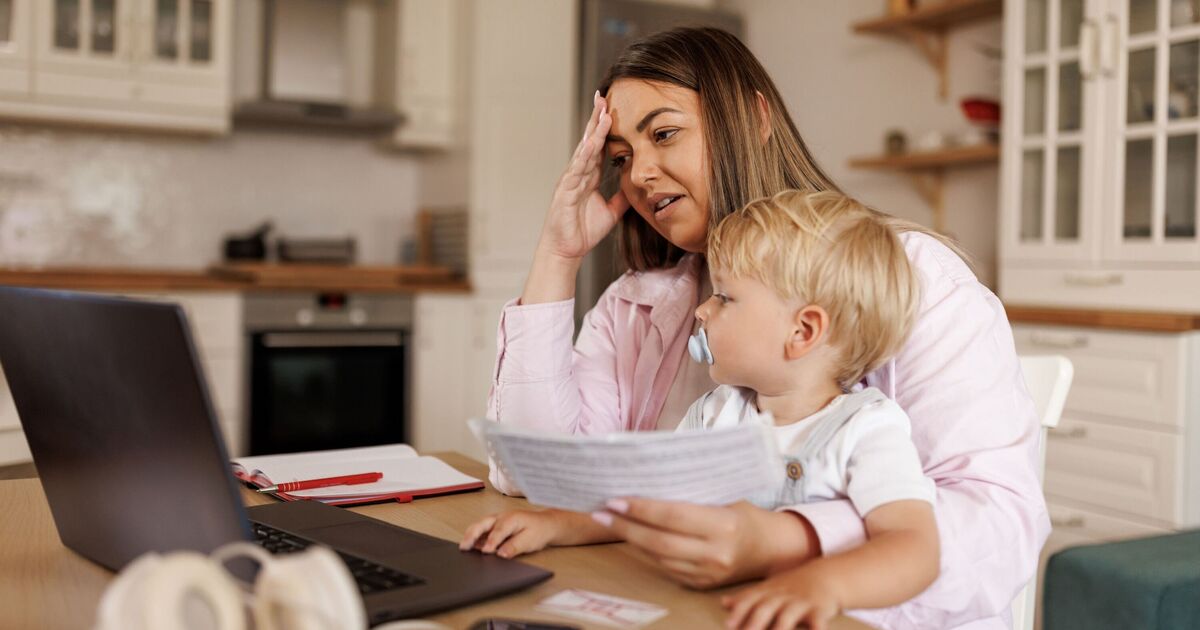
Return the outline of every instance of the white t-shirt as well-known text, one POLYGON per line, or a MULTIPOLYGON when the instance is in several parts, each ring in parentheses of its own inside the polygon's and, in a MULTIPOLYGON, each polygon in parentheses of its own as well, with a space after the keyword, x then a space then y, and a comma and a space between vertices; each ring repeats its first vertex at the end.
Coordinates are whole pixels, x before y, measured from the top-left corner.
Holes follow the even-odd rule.
MULTIPOLYGON (((893 401, 881 396, 882 400, 862 406, 834 433, 827 443, 804 463, 798 496, 809 502, 846 498, 850 500, 862 517, 880 505, 900 500, 913 499, 934 503, 936 491, 934 483, 924 475, 919 457, 910 437, 910 422, 903 410, 893 401)), ((752 390, 722 385, 694 402, 677 431, 731 427, 744 422, 757 422, 772 426, 780 452, 786 459, 799 457, 814 430, 852 398, 848 395, 839 396, 813 415, 789 425, 776 426, 770 413, 760 412, 755 404, 756 394, 752 390)), ((775 509, 785 504, 766 506, 775 509)))

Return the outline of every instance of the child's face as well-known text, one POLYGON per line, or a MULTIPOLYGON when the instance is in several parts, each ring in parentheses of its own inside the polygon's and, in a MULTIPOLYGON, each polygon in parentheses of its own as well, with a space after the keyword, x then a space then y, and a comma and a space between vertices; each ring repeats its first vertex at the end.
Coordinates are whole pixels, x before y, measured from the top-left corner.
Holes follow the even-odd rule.
POLYGON ((710 376, 716 383, 746 387, 762 392, 770 390, 784 377, 785 346, 794 328, 795 305, 789 304, 763 283, 749 278, 732 278, 715 267, 711 272, 713 295, 696 309, 696 317, 702 322, 715 363, 709 367, 710 376))

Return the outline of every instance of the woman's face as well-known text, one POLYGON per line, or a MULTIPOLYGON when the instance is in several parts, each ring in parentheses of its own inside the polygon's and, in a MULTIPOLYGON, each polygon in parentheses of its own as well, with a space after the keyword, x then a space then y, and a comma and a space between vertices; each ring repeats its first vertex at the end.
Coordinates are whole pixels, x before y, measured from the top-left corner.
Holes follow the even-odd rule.
POLYGON ((607 140, 607 157, 620 172, 620 186, 633 209, 667 240, 686 251, 701 252, 705 250, 709 213, 709 195, 707 154, 698 93, 692 90, 668 84, 621 78, 612 84, 605 99, 613 121, 607 140))

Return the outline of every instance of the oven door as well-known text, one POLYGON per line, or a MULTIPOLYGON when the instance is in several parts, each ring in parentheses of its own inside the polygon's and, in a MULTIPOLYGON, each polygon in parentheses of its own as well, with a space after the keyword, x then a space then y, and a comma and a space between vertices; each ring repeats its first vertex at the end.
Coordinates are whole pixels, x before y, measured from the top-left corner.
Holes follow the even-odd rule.
POLYGON ((250 406, 250 454, 255 455, 355 447, 407 441, 407 330, 306 331, 259 332, 252 335, 250 406))

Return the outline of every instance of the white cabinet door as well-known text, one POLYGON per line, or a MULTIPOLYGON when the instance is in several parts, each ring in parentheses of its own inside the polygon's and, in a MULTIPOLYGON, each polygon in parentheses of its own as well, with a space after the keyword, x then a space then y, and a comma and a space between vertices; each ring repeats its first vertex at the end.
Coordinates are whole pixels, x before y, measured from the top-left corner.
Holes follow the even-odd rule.
POLYGON ((31 60, 32 14, 33 8, 30 0, 0 0, 0 97, 28 97, 32 89, 30 69, 31 60))
POLYGON ((15 2, 31 15, 29 33, 32 51, 28 65, 30 96, 22 99, 3 98, 8 62, 0 51, 0 114, 25 118, 195 132, 226 132, 229 128, 229 87, 231 0, 39 0, 26 5, 29 0, 0 0, 0 12, 6 2, 15 2))
POLYGON ((1099 30, 1093 15, 1099 12, 1099 0, 1033 0, 1005 3, 1005 90, 1002 168, 1001 255, 1006 261, 1057 260, 1091 260, 1097 256, 1096 234, 1103 201, 1098 184, 1103 164, 1102 140, 1105 110, 1095 45, 1099 30))
POLYGON ((1111 58, 1105 62, 1113 78, 1107 84, 1106 100, 1115 107, 1110 119, 1108 179, 1104 190, 1110 204, 1104 231, 1105 256, 1112 260, 1131 261, 1193 262, 1200 260, 1200 236, 1197 231, 1200 141, 1200 11, 1191 0, 1111 0, 1104 20, 1107 30, 1102 41, 1111 58))
POLYGON ((398 17, 396 99, 396 111, 402 118, 393 139, 399 146, 415 148, 449 148, 457 142, 459 131, 458 117, 462 63, 460 58, 464 50, 462 27, 466 9, 461 0, 398 0, 398 17))
POLYGON ((413 372, 413 396, 411 429, 413 446, 423 452, 461 449, 469 441, 469 431, 466 427, 468 379, 467 358, 470 345, 471 297, 462 295, 421 294, 416 297, 414 328, 415 347, 411 363, 413 372))
POLYGON ((171 110, 228 112, 229 89, 227 82, 231 43, 231 6, 228 0, 141 0, 138 16, 138 48, 135 67, 140 89, 139 99, 149 106, 161 106, 171 110))
POLYGON ((82 106, 126 102, 133 98, 135 91, 131 60, 134 53, 135 0, 45 0, 35 3, 35 95, 82 106))

